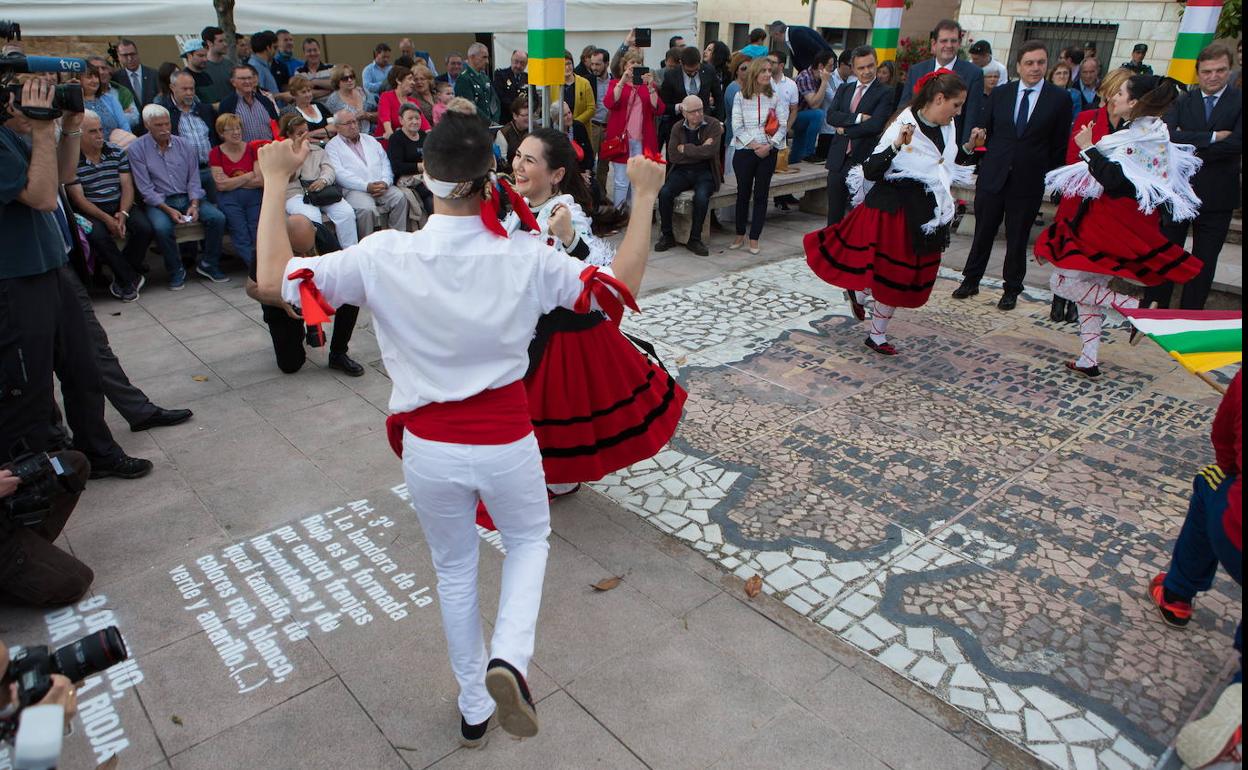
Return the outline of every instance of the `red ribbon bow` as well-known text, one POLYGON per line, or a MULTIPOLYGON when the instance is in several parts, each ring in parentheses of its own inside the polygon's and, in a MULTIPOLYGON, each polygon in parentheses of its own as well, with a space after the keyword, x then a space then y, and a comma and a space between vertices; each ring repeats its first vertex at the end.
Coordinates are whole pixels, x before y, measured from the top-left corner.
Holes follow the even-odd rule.
POLYGON ((540 228, 527 203, 521 195, 504 179, 499 179, 497 186, 481 204, 481 218, 487 229, 501 237, 509 237, 500 219, 500 196, 506 195, 510 205, 517 215, 525 228, 535 233, 540 233, 540 228))
POLYGON ((666 161, 662 157, 658 151, 647 149, 643 151, 643 156, 647 159, 662 165, 666 165, 666 161))
POLYGON ((921 77, 916 83, 913 90, 913 94, 917 95, 924 86, 924 85, 937 77, 941 74, 941 70, 936 69, 931 72, 921 77))
POLYGON ((334 308, 327 302, 314 281, 314 271, 307 268, 302 268, 291 273, 287 276, 287 280, 299 280, 300 304, 300 309, 305 323, 315 328, 320 342, 324 345, 324 335, 320 324, 327 323, 335 312, 334 308))
POLYGON ((584 286, 573 306, 573 310, 578 313, 588 313, 591 308, 591 298, 597 301, 600 307, 617 326, 622 319, 625 305, 636 312, 640 311, 630 291, 620 280, 609 274, 600 272, 598 266, 586 266, 579 276, 584 286))

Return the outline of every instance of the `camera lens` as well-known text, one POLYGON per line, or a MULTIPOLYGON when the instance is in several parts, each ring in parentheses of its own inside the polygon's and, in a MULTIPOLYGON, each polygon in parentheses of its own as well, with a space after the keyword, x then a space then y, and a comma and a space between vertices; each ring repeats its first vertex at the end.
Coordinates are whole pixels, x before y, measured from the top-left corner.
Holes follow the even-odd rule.
POLYGON ((53 673, 59 673, 65 676, 72 682, 79 682, 108 668, 128 658, 128 652, 119 630, 114 626, 110 626, 100 631, 86 636, 59 649, 54 654, 52 660, 53 673))

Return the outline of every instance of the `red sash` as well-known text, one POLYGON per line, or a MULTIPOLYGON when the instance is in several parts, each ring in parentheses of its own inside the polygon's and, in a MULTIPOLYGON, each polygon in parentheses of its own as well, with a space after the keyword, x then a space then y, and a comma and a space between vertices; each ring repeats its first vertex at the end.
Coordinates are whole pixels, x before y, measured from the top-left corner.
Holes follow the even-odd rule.
POLYGON ((404 429, 420 438, 439 442, 474 445, 500 445, 514 442, 530 434, 533 429, 523 382, 519 380, 501 388, 486 390, 461 401, 432 403, 408 412, 391 415, 386 421, 387 435, 391 448, 397 456, 402 457, 404 429))

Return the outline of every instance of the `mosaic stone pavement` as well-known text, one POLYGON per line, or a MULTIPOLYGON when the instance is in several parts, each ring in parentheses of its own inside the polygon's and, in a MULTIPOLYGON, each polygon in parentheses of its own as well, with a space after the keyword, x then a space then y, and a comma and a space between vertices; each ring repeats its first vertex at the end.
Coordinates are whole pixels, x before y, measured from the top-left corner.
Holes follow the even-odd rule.
POLYGON ((998 312, 991 295, 955 302, 945 275, 925 309, 899 311, 890 331, 902 354, 888 359, 868 350, 839 290, 822 283, 796 258, 645 298, 643 313, 626 320, 626 330, 654 342, 690 393, 684 421, 665 452, 596 484, 597 489, 744 579, 760 574, 765 591, 1055 767, 1151 768, 1206 695, 1217 690, 1232 661, 1231 638, 1242 608, 1239 587, 1220 574, 1212 592, 1198 599, 1196 618, 1184 633, 1162 626, 1144 597, 1147 581, 1166 566, 1195 470, 1212 459, 1207 434, 1219 398, 1148 343, 1130 348, 1122 331, 1107 329, 1102 351, 1103 379, 1074 379, 1061 365, 1078 347, 1073 327, 1047 321, 1048 295, 1035 291, 1012 313, 998 312))

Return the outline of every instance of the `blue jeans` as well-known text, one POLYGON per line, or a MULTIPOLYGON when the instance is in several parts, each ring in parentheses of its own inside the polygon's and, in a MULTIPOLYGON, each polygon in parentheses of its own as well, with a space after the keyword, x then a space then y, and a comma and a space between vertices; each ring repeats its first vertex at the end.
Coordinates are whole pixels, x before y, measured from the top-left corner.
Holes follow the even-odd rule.
MULTIPOLYGON (((158 207, 147 205, 147 212, 152 228, 154 238, 161 252, 166 270, 171 278, 184 273, 174 230, 175 224, 165 212, 158 207)), ((205 244, 201 259, 202 264, 209 269, 219 269, 220 254, 226 219, 224 214, 208 201, 202 200, 200 204, 199 221, 203 224, 205 232, 205 244)), ((165 205, 179 211, 185 211, 189 206, 189 197, 185 194, 166 196, 165 205)))
POLYGON ((225 217, 232 243, 237 253, 249 267, 255 262, 255 245, 262 198, 262 189, 239 189, 218 192, 218 204, 225 217))
POLYGON ((804 109, 798 113, 793 129, 792 162, 800 161, 814 155, 817 144, 820 130, 824 121, 824 111, 816 109, 804 109))
MULTIPOLYGON (((1164 582, 1164 588, 1173 594, 1189 601, 1198 593, 1209 590, 1212 585, 1219 562, 1236 583, 1242 587, 1242 552, 1227 536, 1222 519, 1228 500, 1228 493, 1236 477, 1224 477, 1216 466, 1210 466, 1195 477, 1188 513, 1175 545, 1171 563, 1164 582), (1214 487, 1211 478, 1220 482, 1214 487)), ((1233 681, 1242 681, 1242 621, 1236 630, 1234 647, 1241 655, 1240 669, 1233 681)))

